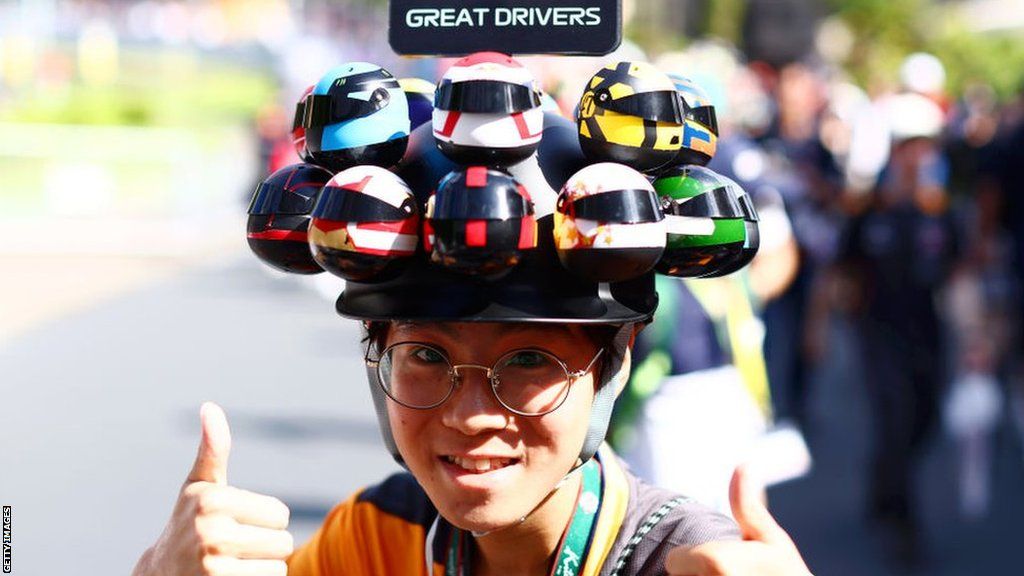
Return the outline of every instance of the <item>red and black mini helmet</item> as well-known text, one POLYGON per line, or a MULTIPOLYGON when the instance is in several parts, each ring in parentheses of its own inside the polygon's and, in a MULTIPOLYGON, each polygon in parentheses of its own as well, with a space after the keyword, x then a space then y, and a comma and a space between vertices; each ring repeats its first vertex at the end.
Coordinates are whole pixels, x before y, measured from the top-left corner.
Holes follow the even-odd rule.
POLYGON ((309 230, 309 243, 316 261, 322 268, 344 279, 364 282, 388 279, 401 272, 408 260, 415 254, 418 242, 419 212, 414 196, 403 180, 387 170, 379 167, 366 165, 350 168, 339 173, 325 185, 313 210, 309 230))
POLYGON ((247 238, 250 248, 262 261, 275 268, 288 272, 300 274, 315 274, 323 271, 312 258, 307 239, 307 231, 311 212, 320 189, 331 179, 332 174, 326 169, 310 164, 294 164, 278 170, 261 182, 255 190, 248 211, 247 238))
POLYGON ((471 275, 494 275, 505 271, 518 264, 524 250, 533 250, 537 244, 537 235, 533 204, 526 189, 510 175, 500 170, 479 166, 453 171, 441 181, 436 192, 428 201, 424 234, 424 245, 432 261, 454 271, 471 275))

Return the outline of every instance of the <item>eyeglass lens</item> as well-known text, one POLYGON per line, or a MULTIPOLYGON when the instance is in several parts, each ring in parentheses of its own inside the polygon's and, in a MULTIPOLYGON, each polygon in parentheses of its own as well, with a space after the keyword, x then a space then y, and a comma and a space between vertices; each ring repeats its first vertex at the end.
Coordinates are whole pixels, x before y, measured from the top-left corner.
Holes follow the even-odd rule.
MULTIPOLYGON (((561 362, 554 356, 541 350, 525 349, 510 352, 502 356, 493 367, 492 389, 500 402, 513 411, 525 414, 539 415, 552 411, 564 401, 569 389, 569 376, 561 362)), ((453 389, 452 366, 443 351, 427 345, 418 343, 401 343, 388 348, 381 357, 378 367, 381 383, 390 397, 401 404, 415 408, 431 408, 445 401, 453 389)), ((461 365, 454 369, 459 379, 473 378, 472 371, 483 371, 479 368, 461 365)))

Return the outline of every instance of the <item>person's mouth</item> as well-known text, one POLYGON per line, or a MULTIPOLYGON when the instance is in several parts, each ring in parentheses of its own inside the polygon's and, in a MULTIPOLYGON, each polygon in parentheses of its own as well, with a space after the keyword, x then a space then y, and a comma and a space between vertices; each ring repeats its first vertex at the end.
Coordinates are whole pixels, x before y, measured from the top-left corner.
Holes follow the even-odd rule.
POLYGON ((519 458, 503 457, 460 456, 454 455, 444 455, 440 457, 443 462, 463 473, 474 474, 485 474, 513 466, 519 463, 519 458))

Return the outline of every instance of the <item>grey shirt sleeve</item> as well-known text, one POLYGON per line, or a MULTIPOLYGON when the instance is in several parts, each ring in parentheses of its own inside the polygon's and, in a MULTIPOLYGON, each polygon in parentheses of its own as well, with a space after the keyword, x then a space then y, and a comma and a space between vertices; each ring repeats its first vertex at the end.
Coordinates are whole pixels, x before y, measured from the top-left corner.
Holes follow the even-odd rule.
MULTIPOLYGON (((733 520, 691 499, 684 499, 653 527, 636 546, 620 574, 624 576, 649 576, 665 574, 664 562, 669 551, 678 546, 693 546, 716 540, 740 540, 739 528, 733 520)), ((630 489, 630 500, 623 523, 612 549, 600 572, 601 576, 607 576, 611 573, 627 544, 644 522, 665 503, 678 496, 672 492, 648 485, 627 473, 630 489)))

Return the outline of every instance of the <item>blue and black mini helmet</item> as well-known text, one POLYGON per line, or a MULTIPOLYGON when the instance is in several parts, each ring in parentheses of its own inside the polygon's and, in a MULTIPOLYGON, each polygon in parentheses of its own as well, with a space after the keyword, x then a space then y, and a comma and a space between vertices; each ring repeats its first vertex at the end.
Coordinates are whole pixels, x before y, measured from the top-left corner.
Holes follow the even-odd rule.
POLYGON ((410 123, 407 99, 397 80, 386 70, 374 64, 355 62, 335 67, 322 77, 306 100, 303 123, 306 133, 306 147, 313 161, 335 172, 357 165, 369 164, 389 168, 397 164, 404 154, 410 130, 410 123))

